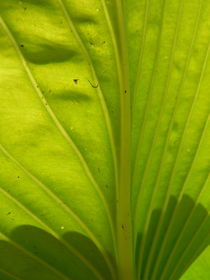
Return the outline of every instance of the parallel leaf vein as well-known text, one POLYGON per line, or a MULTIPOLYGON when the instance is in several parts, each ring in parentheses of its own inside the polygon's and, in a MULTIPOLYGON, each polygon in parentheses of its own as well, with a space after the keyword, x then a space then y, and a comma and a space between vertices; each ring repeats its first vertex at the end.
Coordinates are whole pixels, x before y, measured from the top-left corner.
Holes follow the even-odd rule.
MULTIPOLYGON (((170 191, 172 187, 172 180, 174 176, 176 167, 178 160, 179 157, 181 153, 181 149, 184 139, 188 125, 190 121, 194 106, 196 102, 197 98, 199 94, 201 83, 202 80, 204 75, 207 61, 209 53, 209 47, 208 47, 205 58, 204 59, 202 68, 197 88, 194 96, 192 102, 184 127, 182 134, 181 140, 180 141, 179 146, 174 162, 173 168, 169 181, 168 188, 164 205, 164 207, 163 209, 165 210, 170 194, 170 191)), ((167 240, 165 238, 163 243, 162 244, 161 249, 158 256, 156 264, 156 270, 157 268, 157 267, 161 257, 160 258, 161 255, 167 240)), ((198 21, 197 20, 195 28, 195 32, 193 36, 193 39, 191 47, 191 49, 197 33, 198 27, 198 21)), ((201 9, 201 5, 200 8, 198 12, 198 20, 199 18, 200 13, 201 9)), ((176 208, 173 213, 173 215, 174 217, 176 208)), ((173 219, 170 219, 170 223, 171 225, 172 220, 173 219)), ((181 85, 183 84, 183 80, 182 79, 181 85)), ((186 75, 186 68, 184 72, 186 75)), ((168 230, 170 227, 170 225, 169 224, 168 230)), ((187 63, 188 61, 189 57, 188 59, 187 57, 187 63)), ((167 234, 166 232, 166 234, 165 237, 167 234)))
POLYGON ((17 276, 6 270, 2 268, 0 268, 0 272, 1 272, 6 275, 7 275, 12 278, 16 280, 25 280, 17 276))
POLYGON ((67 280, 74 280, 72 279, 71 279, 65 275, 60 271, 58 270, 50 264, 45 261, 36 255, 29 251, 25 248, 20 245, 11 239, 6 235, 4 233, 0 232, 0 237, 7 241, 16 248, 22 252, 26 255, 33 259, 40 264, 45 267, 49 270, 56 274, 58 276, 62 279, 67 280))
POLYGON ((61 239, 60 238, 59 234, 55 231, 49 226, 41 219, 34 213, 30 210, 24 205, 18 201, 16 197, 13 196, 6 191, 0 187, 0 192, 5 196, 15 203, 18 207, 26 213, 41 225, 50 233, 54 236, 70 251, 77 257, 94 273, 98 279, 103 280, 104 280, 94 266, 85 258, 81 254, 78 250, 74 248, 68 243, 65 240, 61 239))
MULTIPOLYGON (((43 190, 47 193, 49 197, 50 197, 57 203, 66 211, 70 214, 73 218, 81 227, 87 234, 91 239, 97 246, 103 254, 104 250, 103 247, 92 232, 90 230, 87 226, 74 212, 71 208, 67 205, 53 192, 35 176, 28 170, 18 161, 0 144, 0 149, 11 161, 15 163, 15 165, 19 167, 25 174, 43 190)), ((106 257, 104 254, 104 258, 106 259, 106 257)))
MULTIPOLYGON (((170 136, 172 128, 174 118, 178 103, 179 98, 181 91, 181 89, 185 80, 186 74, 187 76, 187 71, 192 53, 193 47, 197 34, 199 23, 200 14, 200 10, 199 8, 198 13, 195 22, 191 43, 189 49, 187 53, 188 54, 185 63, 183 72, 177 93, 174 106, 173 109, 169 124, 169 126, 166 137, 166 141, 164 146, 164 150, 162 156, 160 164, 160 167, 157 175, 157 179, 154 187, 158 189, 162 172, 162 169, 164 165, 164 161, 169 143, 170 136)), ((158 223, 154 239, 152 242, 152 246, 149 254, 148 261, 148 266, 150 266, 152 261, 152 257, 157 244, 158 239, 163 217, 163 215, 162 215, 158 223)), ((165 202, 163 208, 164 209, 165 209, 167 204, 167 200, 165 198, 165 202)), ((169 191, 169 189, 166 194, 166 196, 169 191)), ((155 276, 155 273, 152 274, 155 276)))

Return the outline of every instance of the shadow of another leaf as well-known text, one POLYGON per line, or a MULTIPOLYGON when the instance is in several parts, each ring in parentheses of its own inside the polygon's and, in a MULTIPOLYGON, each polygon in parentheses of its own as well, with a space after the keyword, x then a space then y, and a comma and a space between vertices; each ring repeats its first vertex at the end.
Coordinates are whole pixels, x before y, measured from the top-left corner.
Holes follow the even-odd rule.
POLYGON ((139 233, 137 242, 136 259, 138 259, 138 256, 141 249, 144 247, 142 264, 141 279, 146 280, 150 279, 155 271, 154 278, 156 280, 167 280, 169 279, 178 280, 192 263, 203 251, 210 243, 210 216, 207 210, 200 203, 196 203, 188 196, 185 194, 179 202, 176 197, 172 196, 170 198, 165 212, 160 209, 154 209, 151 215, 147 232, 139 233), (149 270, 149 279, 145 274, 145 269, 149 270), (151 266, 147 267, 149 257, 151 266), (152 256, 150 254, 152 249, 152 256), (171 279, 170 276, 174 276, 171 279))
MULTIPOLYGON (((2 240, 0 242, 0 268, 13 274, 25 280, 56 280, 60 279, 83 280, 94 280, 98 279, 94 274, 89 267, 84 264, 81 259, 69 250, 66 245, 52 235, 42 229, 29 225, 26 225, 15 228, 10 237, 15 243, 20 245, 23 249, 18 248, 6 241, 2 240)), ((82 234, 75 232, 68 232, 64 234, 63 239, 78 252, 78 254, 87 259, 104 278, 105 279, 111 279, 110 275, 102 254, 91 240, 82 234)))
POLYGON ((80 103, 81 102, 87 102, 91 101, 91 97, 86 94, 78 92, 67 90, 65 91, 56 92, 53 96, 53 99, 58 100, 71 101, 80 103))

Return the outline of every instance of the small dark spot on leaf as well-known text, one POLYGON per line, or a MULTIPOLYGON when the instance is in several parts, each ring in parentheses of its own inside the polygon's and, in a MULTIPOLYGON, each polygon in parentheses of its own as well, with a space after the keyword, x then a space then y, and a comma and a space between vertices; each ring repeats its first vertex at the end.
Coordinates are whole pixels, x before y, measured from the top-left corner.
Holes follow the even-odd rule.
POLYGON ((73 82, 76 84, 78 84, 79 79, 73 79, 73 82))
POLYGON ((107 41, 103 41, 102 44, 105 44, 106 42, 107 41))
POLYGON ((125 227, 122 223, 122 226, 121 226, 124 231, 125 227))
POLYGON ((17 176, 18 180, 20 177, 21 176, 17 176))
POLYGON ((12 212, 8 212, 7 215, 10 215, 11 213, 12 212))
POLYGON ((126 95, 127 91, 127 90, 125 90, 124 92, 126 95))
POLYGON ((19 46, 22 48, 24 48, 24 45, 22 44, 19 46))
POLYGON ((90 80, 88 80, 90 84, 93 88, 98 88, 98 84, 94 85, 92 84, 90 80))

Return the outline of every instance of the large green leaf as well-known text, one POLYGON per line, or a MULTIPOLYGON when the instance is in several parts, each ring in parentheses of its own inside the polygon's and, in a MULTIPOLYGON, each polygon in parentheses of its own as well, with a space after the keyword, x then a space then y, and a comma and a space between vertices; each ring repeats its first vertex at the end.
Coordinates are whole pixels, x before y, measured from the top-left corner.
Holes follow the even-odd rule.
POLYGON ((1 0, 0 5, 0 214, 0 280, 57 280, 61 279, 82 280, 177 280, 184 274, 183 279, 209 279, 208 264, 208 252, 195 261, 210 242, 210 185, 209 181, 210 127, 209 115, 210 103, 210 19, 210 0, 21 0, 1 0), (190 270, 183 274, 193 264, 190 270))
POLYGON ((209 278, 210 257, 210 247, 208 247, 190 267, 181 279, 182 280, 191 280, 195 279, 204 280, 208 280, 209 278))

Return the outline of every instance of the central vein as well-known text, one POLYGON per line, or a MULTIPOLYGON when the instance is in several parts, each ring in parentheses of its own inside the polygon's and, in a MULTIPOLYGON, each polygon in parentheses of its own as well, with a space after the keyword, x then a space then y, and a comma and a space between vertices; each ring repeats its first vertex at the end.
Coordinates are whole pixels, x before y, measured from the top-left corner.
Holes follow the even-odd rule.
POLYGON ((117 35, 116 37, 118 45, 118 60, 120 68, 119 74, 120 84, 120 101, 121 109, 120 126, 121 130, 120 137, 120 148, 119 181, 119 199, 117 207, 117 229, 118 251, 118 262, 119 280, 130 280, 134 279, 133 247, 132 242, 130 206, 131 179, 130 176, 130 158, 131 128, 130 121, 131 123, 130 100, 130 92, 128 62, 128 53, 126 43, 126 34, 123 18, 123 9, 121 0, 116 0, 117 22, 117 35))

